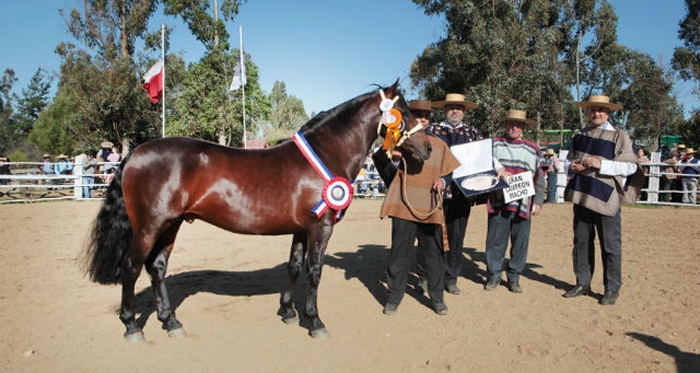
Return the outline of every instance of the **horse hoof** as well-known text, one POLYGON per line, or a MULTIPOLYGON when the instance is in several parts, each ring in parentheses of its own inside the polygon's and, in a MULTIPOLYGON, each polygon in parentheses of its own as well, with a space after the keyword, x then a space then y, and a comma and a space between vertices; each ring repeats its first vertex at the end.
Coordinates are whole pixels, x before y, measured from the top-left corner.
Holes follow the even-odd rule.
POLYGON ((187 337, 187 335, 186 331, 182 328, 178 328, 170 330, 168 332, 169 337, 174 338, 183 338, 187 337))
POLYGON ((141 331, 140 331, 129 334, 125 334, 124 337, 127 342, 140 343, 142 343, 146 341, 145 337, 141 331))
POLYGON ((330 338, 330 333, 324 328, 320 328, 322 329, 311 330, 309 333, 312 338, 317 339, 325 339, 330 338))
POLYGON ((299 323, 299 320, 297 316, 292 316, 294 317, 287 318, 283 318, 282 321, 286 324, 288 325, 297 324, 299 323))

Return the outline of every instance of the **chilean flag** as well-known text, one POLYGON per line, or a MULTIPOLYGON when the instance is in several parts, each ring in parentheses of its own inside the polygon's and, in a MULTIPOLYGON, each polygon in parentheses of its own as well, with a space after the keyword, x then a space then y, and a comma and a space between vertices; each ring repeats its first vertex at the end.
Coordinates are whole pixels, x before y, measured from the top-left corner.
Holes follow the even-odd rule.
POLYGON ((152 66, 143 77, 144 84, 141 86, 148 92, 150 99, 154 105, 156 103, 162 98, 163 90, 163 72, 164 64, 161 58, 157 63, 152 66))

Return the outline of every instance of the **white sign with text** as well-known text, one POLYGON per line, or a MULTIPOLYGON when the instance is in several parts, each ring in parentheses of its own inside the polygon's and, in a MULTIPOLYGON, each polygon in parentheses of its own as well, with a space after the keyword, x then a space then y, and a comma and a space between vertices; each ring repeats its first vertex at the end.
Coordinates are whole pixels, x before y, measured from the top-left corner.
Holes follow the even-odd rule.
POLYGON ((535 193, 533 182, 533 176, 532 172, 529 171, 513 175, 506 180, 509 186, 503 189, 505 203, 507 203, 534 195, 535 193))

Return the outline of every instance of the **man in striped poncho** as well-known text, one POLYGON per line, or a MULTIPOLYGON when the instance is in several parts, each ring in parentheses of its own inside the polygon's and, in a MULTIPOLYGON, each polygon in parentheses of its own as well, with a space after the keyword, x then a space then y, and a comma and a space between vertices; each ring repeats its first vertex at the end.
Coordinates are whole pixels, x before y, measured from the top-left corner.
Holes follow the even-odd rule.
POLYGON ((500 177, 508 177, 528 171, 532 173, 535 196, 529 196, 506 203, 501 190, 492 193, 487 204, 488 222, 486 245, 486 256, 488 279, 484 287, 485 290, 495 290, 502 280, 502 273, 505 267, 508 283, 508 289, 516 294, 523 291, 519 281, 520 275, 525 267, 528 252, 531 223, 530 216, 539 214, 544 198, 544 176, 540 166, 541 153, 537 145, 523 138, 523 132, 526 126, 537 122, 526 118, 526 112, 519 110, 509 110, 508 115, 497 119, 505 121, 505 136, 493 139, 493 155, 495 167, 500 177), (505 264, 505 255, 510 238, 511 242, 510 260, 505 264))
POLYGON ((621 239, 621 221, 620 208, 622 202, 633 202, 636 198, 640 169, 629 137, 626 133, 610 124, 608 120, 611 110, 620 110, 623 106, 609 102, 609 97, 600 95, 591 95, 588 101, 575 103, 586 110, 590 125, 573 136, 567 159, 571 163, 569 172, 572 176, 569 186, 574 213, 573 222, 574 233, 573 264, 577 285, 562 295, 567 298, 588 294, 591 289, 591 278, 594 271, 595 246, 594 238, 597 231, 602 256, 605 292, 599 303, 603 305, 611 305, 616 303, 622 282, 621 267, 622 248, 621 239), (633 184, 627 184, 628 180, 634 180, 633 184))

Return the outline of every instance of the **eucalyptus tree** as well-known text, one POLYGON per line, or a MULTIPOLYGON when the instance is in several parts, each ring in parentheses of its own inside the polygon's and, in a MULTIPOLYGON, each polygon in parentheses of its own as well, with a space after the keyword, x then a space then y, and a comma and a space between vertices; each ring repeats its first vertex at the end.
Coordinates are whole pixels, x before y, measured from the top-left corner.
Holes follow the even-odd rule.
POLYGON ((13 111, 13 102, 11 93, 14 83, 18 80, 15 76, 14 70, 8 68, 4 71, 1 79, 0 80, 0 153, 5 154, 9 149, 14 141, 15 137, 13 111))
POLYGON ((271 107, 270 123, 269 127, 264 128, 264 136, 268 143, 275 143, 284 138, 289 138, 305 123, 310 120, 304 108, 303 102, 294 95, 288 95, 285 83, 280 81, 275 81, 270 95, 271 107))
MULTIPOLYGON (((204 56, 201 61, 190 64, 187 74, 183 78, 180 90, 175 99, 176 110, 169 119, 168 135, 190 136, 228 145, 242 144, 243 134, 243 103, 241 90, 230 92, 228 88, 231 81, 233 68, 238 60, 238 50, 234 50, 232 54, 211 53, 204 56)), ((268 117, 270 112, 269 98, 260 90, 257 66, 246 58, 245 113, 247 131, 254 131, 254 124, 268 117)))
MULTIPOLYGON (((137 43, 149 38, 148 21, 157 8, 158 0, 83 0, 81 9, 59 10, 65 21, 68 32, 74 39, 75 43, 65 42, 58 44, 56 51, 62 59, 57 96, 62 97, 59 106, 71 102, 75 109, 68 118, 60 117, 61 123, 47 123, 59 118, 48 116, 42 128, 64 128, 76 140, 76 150, 94 147, 101 141, 107 139, 121 143, 126 150, 132 141, 140 142, 158 135, 159 121, 141 87, 142 59, 137 50, 137 43)), ((49 139, 51 134, 36 134, 36 138, 49 139)), ((51 113, 66 111, 59 108, 51 113)))
POLYGON ((686 12, 685 18, 680 22, 678 34, 679 38, 683 43, 683 47, 677 47, 674 52, 672 63, 673 68, 678 72, 681 79, 688 81, 693 81, 695 84, 695 93, 700 96, 700 0, 685 0, 686 12))
POLYGON ((560 47, 562 41, 560 1, 534 0, 512 1, 500 0, 488 1, 428 0, 413 0, 429 15, 441 15, 445 17, 447 28, 445 37, 427 47, 411 66, 411 81, 428 99, 441 100, 447 92, 463 92, 469 99, 478 103, 481 107, 468 113, 476 126, 488 134, 500 129, 500 125, 493 119, 511 108, 528 110, 549 126, 555 127, 561 124, 562 103, 570 97, 567 90, 570 79, 568 72, 559 61, 560 47))
POLYGON ((15 96, 16 105, 16 111, 14 115, 16 119, 16 131, 15 135, 19 138, 25 138, 28 136, 40 114, 50 103, 50 97, 51 79, 43 69, 39 68, 32 76, 26 88, 22 89, 22 96, 15 96))
MULTIPOLYGON (((683 41, 683 46, 675 49, 672 64, 673 68, 677 71, 681 79, 694 82, 695 88, 695 94, 700 97, 700 0, 686 0, 686 17, 680 22, 678 35, 679 39, 683 41)), ((700 112, 697 108, 693 108, 693 116, 685 123, 681 127, 678 134, 682 135, 687 143, 700 147, 700 112)))
POLYGON ((660 135, 672 135, 676 134, 675 130, 683 121, 682 110, 672 93, 673 87, 673 77, 671 72, 667 71, 647 54, 636 51, 629 51, 625 66, 625 84, 619 96, 618 102, 624 106, 622 113, 625 119, 620 125, 624 125, 632 137, 648 144, 655 149, 659 146, 658 140, 660 135))
POLYGON ((257 76, 257 68, 249 58, 245 58, 247 84, 245 86, 245 105, 240 91, 229 92, 228 88, 234 74, 234 68, 238 59, 238 49, 231 49, 226 24, 233 20, 247 0, 167 0, 163 0, 165 14, 180 18, 188 27, 190 31, 206 50, 206 55, 199 61, 189 66, 188 71, 182 82, 181 91, 177 98, 177 107, 171 119, 172 134, 194 136, 229 145, 242 143, 243 130, 260 121, 266 119, 269 114, 269 100, 260 89, 257 76), (245 124, 243 122, 243 112, 245 106, 245 124))

